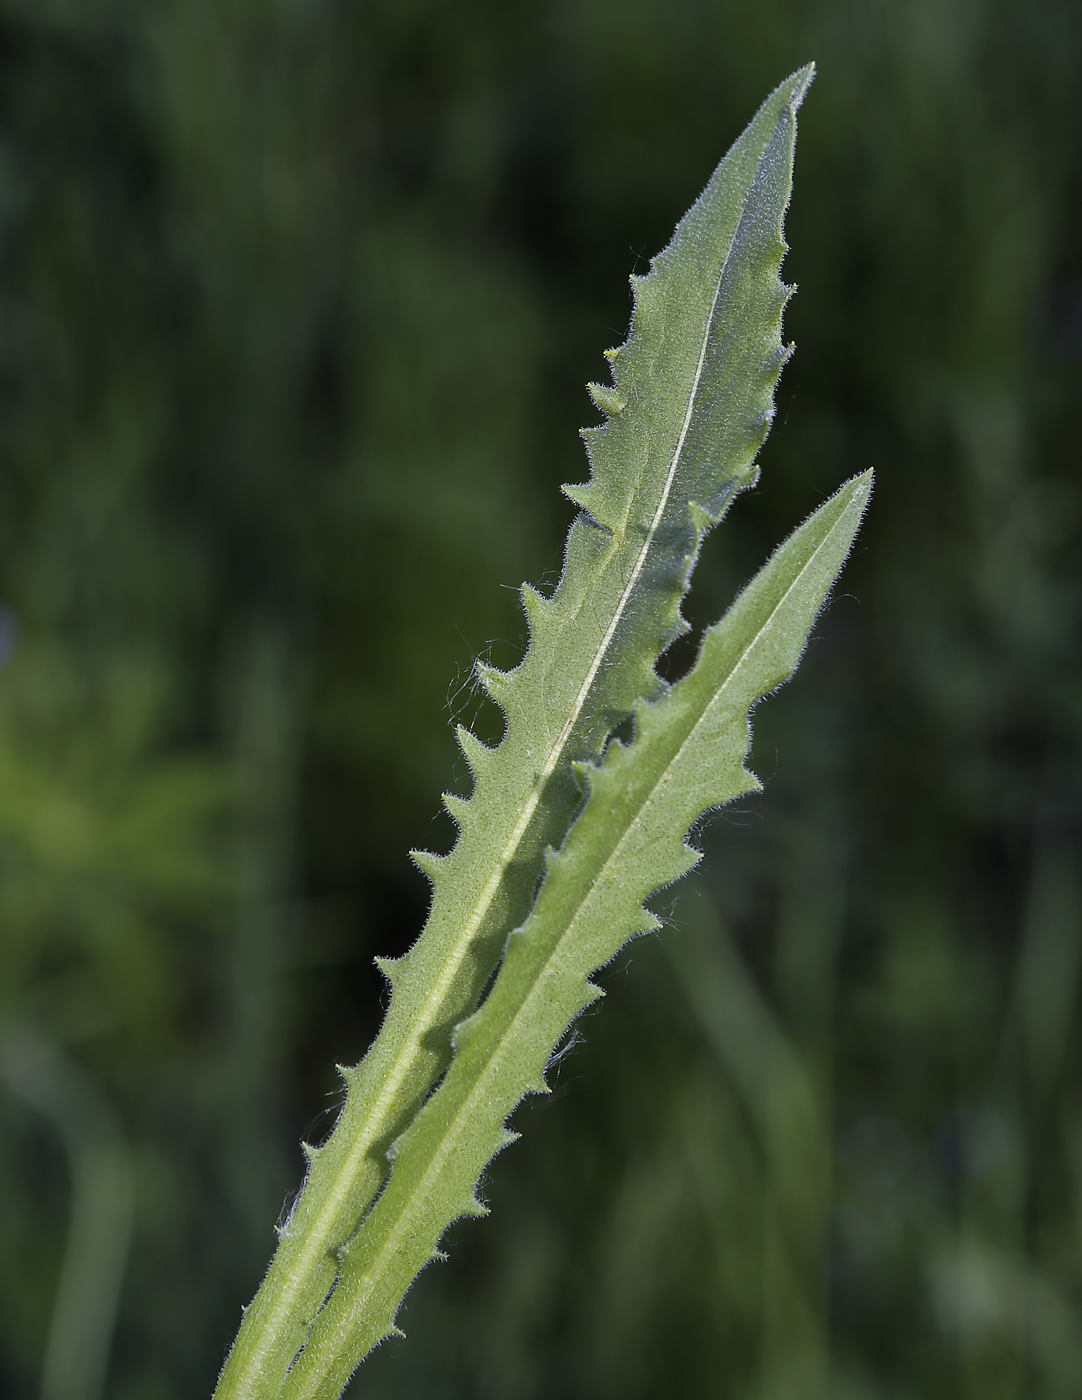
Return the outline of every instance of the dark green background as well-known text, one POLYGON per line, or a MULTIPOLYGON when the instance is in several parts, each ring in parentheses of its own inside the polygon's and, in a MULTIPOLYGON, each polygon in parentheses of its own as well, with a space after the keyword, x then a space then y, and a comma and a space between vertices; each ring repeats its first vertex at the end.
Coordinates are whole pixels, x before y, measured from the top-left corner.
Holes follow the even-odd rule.
MULTIPOLYGON (((627 272, 644 268, 767 90, 811 57, 821 70, 802 112, 787 277, 802 285, 786 324, 800 348, 784 376, 761 483, 708 544, 689 610, 708 622, 779 539, 845 477, 874 465, 879 484, 861 541, 796 681, 758 714, 754 762, 767 790, 711 823, 704 873, 659 902, 673 924, 603 974, 609 996, 553 1076, 555 1095, 518 1112, 523 1141, 495 1163, 484 1186, 494 1215, 451 1232, 449 1262, 424 1274, 401 1317, 408 1335, 367 1362, 350 1394, 540 1400, 683 1396, 755 1400, 1076 1397, 1082 1389, 1081 665, 1078 416, 1082 359, 1082 8, 1070 0, 662 0, 1 0, 0 39, 0 841, 0 1392, 17 1400, 39 1393, 78 1160, 131 1166, 135 1216, 105 1392, 118 1400, 205 1397, 301 1172, 298 1136, 325 1131, 338 1094, 332 1064, 357 1059, 377 1026, 384 992, 370 958, 404 950, 423 919, 427 893, 405 850, 452 840, 437 793, 469 783, 448 718, 499 731, 470 688, 473 656, 513 663, 524 636, 514 585, 556 580, 570 509, 556 487, 585 473, 576 428, 595 418, 581 387, 627 326, 627 272)), ((74 1320, 102 1294, 90 1249, 74 1320)), ((76 1364, 63 1400, 99 1400, 76 1364)))

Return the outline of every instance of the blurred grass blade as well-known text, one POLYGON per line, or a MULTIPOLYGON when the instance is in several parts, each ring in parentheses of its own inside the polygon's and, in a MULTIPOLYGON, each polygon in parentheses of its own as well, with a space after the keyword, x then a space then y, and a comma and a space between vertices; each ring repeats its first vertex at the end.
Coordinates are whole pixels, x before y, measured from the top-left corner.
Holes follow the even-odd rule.
POLYGON ((89 1074, 66 1057, 55 1044, 28 1027, 11 1028, 0 1046, 0 1077, 17 1095, 48 1119, 64 1145, 70 1180, 70 1204, 67 1244, 58 1282, 43 1364, 40 1400, 99 1400, 104 1395, 107 1366, 121 1287, 127 1265, 134 1210, 134 1170, 125 1135, 113 1108, 89 1074))

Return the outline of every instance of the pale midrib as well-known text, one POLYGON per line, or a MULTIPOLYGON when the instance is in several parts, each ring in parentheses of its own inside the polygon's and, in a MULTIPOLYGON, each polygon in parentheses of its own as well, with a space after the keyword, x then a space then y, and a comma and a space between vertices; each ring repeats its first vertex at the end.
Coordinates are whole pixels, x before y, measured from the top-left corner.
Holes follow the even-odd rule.
POLYGON ((340 1212, 352 1192, 357 1171, 386 1129, 386 1118, 417 1057, 423 1037, 429 1033, 448 990, 456 978, 475 935, 484 920, 536 812, 547 783, 559 765, 591 689, 642 574, 670 496, 690 428, 708 349, 713 320, 729 263, 747 208, 746 199, 714 290, 682 425, 655 512, 613 616, 542 770, 529 793, 518 820, 460 935, 414 1022, 414 1027, 387 1076, 368 1116, 367 1125, 352 1146, 342 1172, 325 1197, 326 1206, 306 1233, 306 1245, 292 1262, 291 1283, 282 1288, 279 1305, 272 1310, 262 1330, 269 1341, 256 1351, 250 1371, 273 1350, 277 1330, 308 1282, 308 1274, 320 1256, 325 1256, 340 1212))
MULTIPOLYGON (((544 971, 537 979, 492 1050, 487 1063, 445 1131, 421 1181, 410 1194, 411 1207, 403 1211, 366 1274, 368 1286, 352 1306, 354 1314, 372 1296, 402 1237, 411 1232, 419 1204, 427 1204, 436 1190, 446 1162, 478 1102, 486 1098, 490 1082, 497 1073, 503 1053, 535 1002, 544 992, 544 971)), ((621 855, 638 818, 726 691, 731 687, 754 649, 769 630, 780 610, 830 542, 845 517, 844 511, 792 580, 731 667, 722 685, 715 691, 649 789, 612 850, 591 879, 591 889, 600 887, 606 874, 621 855)), ((585 903, 578 907, 546 960, 546 971, 552 968, 580 920, 585 903)), ((341 1342, 334 1354, 339 1355, 347 1340, 344 1329, 340 1329, 341 1342)), ((304 1400, 315 1393, 311 1390, 299 1392, 294 1400, 304 1400)), ((314 1376, 316 1386, 321 1383, 322 1376, 314 1376)))

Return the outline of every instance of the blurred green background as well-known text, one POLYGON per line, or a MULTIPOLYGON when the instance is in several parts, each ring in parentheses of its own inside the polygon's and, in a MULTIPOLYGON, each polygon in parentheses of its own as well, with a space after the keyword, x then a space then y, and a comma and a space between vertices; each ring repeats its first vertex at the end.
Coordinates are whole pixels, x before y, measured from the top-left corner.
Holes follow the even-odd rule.
POLYGON ((786 322, 800 349, 784 376, 761 483, 709 542, 689 611, 709 622, 775 543, 846 476, 875 465, 879 487, 857 552, 795 682, 757 715, 754 764, 767 790, 712 822, 704 872, 659 902, 673 924, 603 974, 609 996, 554 1074, 555 1094, 516 1115, 525 1137, 488 1174, 492 1219, 453 1230, 449 1262, 423 1275, 401 1317, 408 1334, 366 1362, 350 1395, 448 1400, 1055 1398, 1082 1394, 1082 1040, 1079 845, 1082 823, 1078 413, 1082 364, 1082 7, 1065 0, 553 0, 533 6, 465 0, 0 0, 0 1393, 15 1400, 154 1400, 206 1396, 302 1170, 297 1139, 329 1128, 339 1091, 332 1065, 360 1058, 385 996, 371 957, 404 951, 422 922, 428 893, 405 851, 452 840, 437 793, 469 786, 448 719, 499 732, 469 685, 473 656, 513 663, 524 636, 514 585, 556 581, 570 509, 556 487, 585 473, 578 426, 596 419, 581 388, 628 323, 627 272, 644 268, 767 90, 811 57, 821 70, 803 111, 787 276, 802 285, 786 322))

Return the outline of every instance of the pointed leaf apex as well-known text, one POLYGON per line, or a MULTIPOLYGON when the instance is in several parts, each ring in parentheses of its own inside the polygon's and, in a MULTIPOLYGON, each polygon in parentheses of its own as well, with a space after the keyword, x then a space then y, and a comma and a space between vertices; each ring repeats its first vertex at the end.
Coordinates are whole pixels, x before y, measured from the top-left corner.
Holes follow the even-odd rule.
POLYGON ((795 108, 799 107, 817 73, 816 63, 811 61, 795 72, 787 82, 793 85, 789 103, 795 108))

